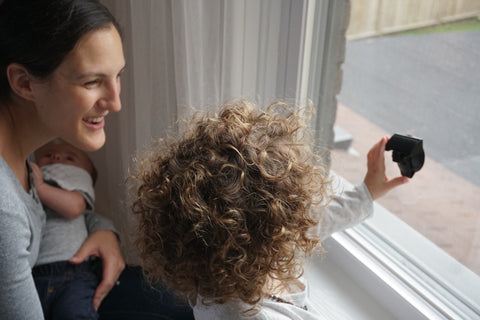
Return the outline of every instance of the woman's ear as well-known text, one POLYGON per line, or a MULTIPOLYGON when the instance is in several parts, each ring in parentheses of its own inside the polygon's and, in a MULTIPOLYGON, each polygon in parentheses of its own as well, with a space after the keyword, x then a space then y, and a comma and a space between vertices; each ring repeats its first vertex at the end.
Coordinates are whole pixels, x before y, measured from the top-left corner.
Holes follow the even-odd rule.
POLYGON ((34 94, 33 96, 32 85, 31 87, 33 77, 28 71, 25 67, 20 64, 16 63, 12 63, 7 66, 7 77, 11 88, 14 93, 23 98, 30 101, 34 100, 34 94))

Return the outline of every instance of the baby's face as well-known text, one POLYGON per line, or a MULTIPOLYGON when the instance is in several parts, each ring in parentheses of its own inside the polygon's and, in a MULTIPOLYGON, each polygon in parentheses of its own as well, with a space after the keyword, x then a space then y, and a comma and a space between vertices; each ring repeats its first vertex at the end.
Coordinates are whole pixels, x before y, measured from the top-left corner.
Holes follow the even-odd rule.
POLYGON ((68 144, 62 143, 58 144, 48 144, 42 147, 35 152, 36 163, 40 167, 47 165, 54 164, 59 164, 72 165, 81 168, 85 170, 91 174, 93 169, 92 165, 87 155, 82 151, 68 144))

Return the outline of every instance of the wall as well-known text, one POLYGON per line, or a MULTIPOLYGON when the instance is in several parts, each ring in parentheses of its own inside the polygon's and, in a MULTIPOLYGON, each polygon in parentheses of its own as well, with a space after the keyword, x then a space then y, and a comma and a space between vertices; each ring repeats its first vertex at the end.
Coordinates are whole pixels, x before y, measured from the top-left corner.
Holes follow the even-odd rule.
POLYGON ((347 31, 347 39, 350 40, 375 36, 407 30, 475 17, 480 17, 480 0, 371 0, 356 0, 351 2, 351 14, 349 27, 347 31))

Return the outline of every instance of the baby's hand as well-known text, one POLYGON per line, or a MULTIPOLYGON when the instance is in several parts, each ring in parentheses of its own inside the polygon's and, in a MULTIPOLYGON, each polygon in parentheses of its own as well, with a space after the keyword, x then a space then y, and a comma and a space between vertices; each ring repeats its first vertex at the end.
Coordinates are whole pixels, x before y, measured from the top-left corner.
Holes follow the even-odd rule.
POLYGON ((37 188, 42 185, 44 182, 43 178, 43 174, 40 168, 36 163, 30 162, 30 166, 31 165, 34 177, 36 189, 37 188))

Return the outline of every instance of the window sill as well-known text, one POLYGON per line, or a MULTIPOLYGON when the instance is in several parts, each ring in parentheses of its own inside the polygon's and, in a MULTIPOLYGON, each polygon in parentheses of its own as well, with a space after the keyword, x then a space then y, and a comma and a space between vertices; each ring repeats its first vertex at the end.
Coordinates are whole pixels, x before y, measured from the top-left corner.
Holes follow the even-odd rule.
MULTIPOLYGON (((372 313, 385 312, 393 319, 471 319, 480 318, 480 277, 461 264, 380 205, 374 204, 374 216, 359 226, 334 234, 323 243, 327 251, 326 258, 320 260, 314 257, 307 268, 307 278, 314 271, 324 273, 311 288, 322 287, 325 283, 325 279, 332 276, 332 270, 342 272, 352 280, 351 287, 337 288, 345 300, 346 291, 349 299, 358 300, 359 298, 350 295, 367 295, 382 307, 372 313), (330 267, 324 268, 325 261, 329 261, 330 267)), ((356 301, 350 303, 350 308, 357 320, 363 317, 355 309, 356 301)), ((370 314, 370 319, 388 318, 386 316, 378 317, 370 314)))

